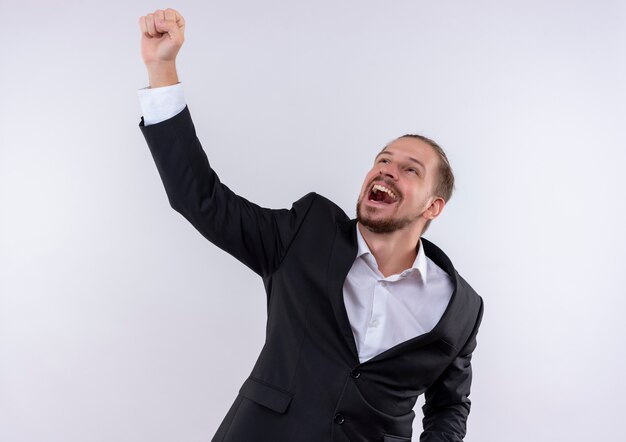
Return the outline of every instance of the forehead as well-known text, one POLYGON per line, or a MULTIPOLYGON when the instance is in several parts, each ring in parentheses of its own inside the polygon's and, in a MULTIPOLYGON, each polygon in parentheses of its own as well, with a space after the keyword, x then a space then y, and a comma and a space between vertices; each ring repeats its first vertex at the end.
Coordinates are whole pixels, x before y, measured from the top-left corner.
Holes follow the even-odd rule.
POLYGON ((433 147, 426 142, 422 140, 414 138, 400 138, 389 143, 378 155, 389 153, 391 156, 410 160, 411 158, 417 160, 426 166, 426 168, 432 168, 436 166, 438 161, 438 155, 433 147))

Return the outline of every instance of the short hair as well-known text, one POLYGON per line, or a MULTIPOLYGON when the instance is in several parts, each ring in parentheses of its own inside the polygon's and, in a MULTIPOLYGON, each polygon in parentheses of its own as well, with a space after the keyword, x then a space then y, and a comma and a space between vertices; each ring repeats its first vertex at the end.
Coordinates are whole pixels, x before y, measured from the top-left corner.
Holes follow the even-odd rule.
MULTIPOLYGON (((433 140, 422 135, 416 134, 405 134, 397 139, 406 138, 411 138, 420 140, 426 143, 432 147, 438 155, 439 161, 433 192, 435 195, 440 197, 447 203, 452 196, 455 186, 455 181, 453 172, 446 154, 442 148, 433 140)), ((427 230, 432 220, 428 220, 425 225, 422 234, 427 230)))

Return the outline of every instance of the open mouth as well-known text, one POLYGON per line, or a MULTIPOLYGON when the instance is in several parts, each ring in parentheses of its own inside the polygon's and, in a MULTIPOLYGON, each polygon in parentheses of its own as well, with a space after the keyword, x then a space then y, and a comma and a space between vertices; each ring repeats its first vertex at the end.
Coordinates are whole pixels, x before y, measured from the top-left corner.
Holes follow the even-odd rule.
POLYGON ((398 196, 390 189, 380 184, 374 184, 371 188, 368 195, 368 200, 372 201, 386 204, 390 204, 394 203, 398 200, 398 196))

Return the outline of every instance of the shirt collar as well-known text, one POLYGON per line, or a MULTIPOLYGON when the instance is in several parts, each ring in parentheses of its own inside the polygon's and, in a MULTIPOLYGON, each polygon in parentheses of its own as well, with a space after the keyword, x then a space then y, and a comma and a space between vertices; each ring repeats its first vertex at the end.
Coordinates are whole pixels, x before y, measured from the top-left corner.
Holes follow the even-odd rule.
MULTIPOLYGON (((422 280, 425 285, 427 282, 427 258, 424 251, 421 240, 418 240, 417 249, 417 254, 415 259, 411 268, 419 271, 422 280)), ((358 247, 357 254, 357 258, 358 258, 369 253, 373 259, 374 257, 361 234, 357 224, 356 228, 357 234, 357 241, 358 247)), ((402 272, 403 274, 406 270, 402 272)))

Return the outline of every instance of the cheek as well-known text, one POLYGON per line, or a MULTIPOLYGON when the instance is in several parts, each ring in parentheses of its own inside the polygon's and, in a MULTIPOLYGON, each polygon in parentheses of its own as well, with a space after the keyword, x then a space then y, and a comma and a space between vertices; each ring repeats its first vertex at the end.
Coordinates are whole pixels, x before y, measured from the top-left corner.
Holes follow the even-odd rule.
POLYGON ((373 179, 378 173, 377 171, 373 170, 371 170, 366 176, 364 180, 362 185, 361 192, 364 192, 369 185, 373 179))
POLYGON ((409 205, 413 208, 417 208, 421 207, 423 203, 424 197, 420 192, 412 191, 405 191, 404 196, 404 198, 409 205))

